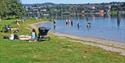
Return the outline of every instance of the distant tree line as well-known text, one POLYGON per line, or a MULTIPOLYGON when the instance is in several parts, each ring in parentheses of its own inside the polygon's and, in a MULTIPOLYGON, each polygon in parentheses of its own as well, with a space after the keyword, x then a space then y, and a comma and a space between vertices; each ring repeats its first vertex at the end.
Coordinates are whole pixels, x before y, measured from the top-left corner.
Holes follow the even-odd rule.
POLYGON ((16 18, 21 18, 25 13, 25 11, 20 1, 21 0, 0 0, 0 17, 1 19, 6 18, 13 18, 11 17, 16 18))

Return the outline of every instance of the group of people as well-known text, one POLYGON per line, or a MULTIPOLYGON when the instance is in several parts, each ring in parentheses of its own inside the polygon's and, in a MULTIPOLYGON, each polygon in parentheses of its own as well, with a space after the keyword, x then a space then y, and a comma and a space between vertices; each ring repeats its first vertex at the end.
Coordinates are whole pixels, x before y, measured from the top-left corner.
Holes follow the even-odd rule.
POLYGON ((11 31, 11 27, 12 28, 10 25, 6 25, 2 28, 1 32, 7 32, 11 31))
MULTIPOLYGON (((68 25, 74 26, 73 25, 73 20, 69 19, 67 19, 66 21, 65 19, 65 24, 68 25)), ((91 23, 89 22, 87 22, 87 26, 86 24, 87 29, 91 28, 91 23)), ((80 23, 78 18, 77 25, 78 31, 80 27, 80 23)))
POLYGON ((19 40, 26 40, 37 41, 37 34, 35 29, 33 27, 31 34, 32 35, 21 35, 19 36, 19 40))
POLYGON ((1 32, 7 33, 8 32, 15 32, 13 33, 19 32, 19 28, 13 28, 13 27, 9 25, 4 25, 6 26, 2 27, 1 32))
MULTIPOLYGON (((65 25, 68 26, 70 25, 73 26, 73 20, 71 19, 66 19, 65 21, 65 25)), ((91 23, 87 21, 86 28, 89 29, 91 28, 91 23)), ((76 24, 79 31, 80 28, 80 25, 79 18, 76 24)), ((54 29, 55 31, 56 25, 56 20, 54 18, 53 23, 54 29)))
MULTIPOLYGON (((29 34, 27 35, 19 35, 18 32, 20 32, 20 28, 21 30, 20 26, 20 22, 21 21, 17 20, 16 19, 15 24, 18 26, 15 28, 10 25, 5 25, 5 26, 1 28, 1 33, 4 33, 3 39, 17 40, 24 40, 28 41, 26 40, 31 41, 35 41, 39 40, 37 41, 44 39, 44 37, 43 36, 47 35, 47 34, 50 29, 44 28, 43 30, 41 29, 37 29, 40 30, 38 34, 37 34, 35 29, 33 28, 29 36, 29 34), (10 35, 8 35, 9 32, 10 35), (41 33, 42 35, 40 35, 41 33), (47 31, 46 32, 46 30, 47 30, 47 31), (45 32, 44 33, 44 31, 45 31, 45 32), (44 35, 44 34, 45 34, 46 35, 44 35)), ((41 28, 40 26, 39 28, 41 28)), ((22 31, 23 31, 23 30, 22 29, 22 31)))
POLYGON ((15 32, 13 33, 18 32, 19 32, 20 25, 19 20, 16 20, 17 27, 15 28, 14 28, 10 25, 4 25, 6 26, 2 27, 1 32, 6 32, 4 33, 9 32, 15 32))
POLYGON ((73 26, 73 20, 69 19, 66 19, 65 22, 66 25, 72 24, 70 25, 73 26))
POLYGON ((19 40, 29 40, 36 41, 37 39, 37 35, 35 29, 32 29, 31 35, 16 35, 18 34, 11 33, 10 36, 6 36, 2 37, 5 39, 16 40, 18 39, 19 40))
MULTIPOLYGON (((51 29, 49 28, 43 27, 39 27, 38 29, 39 33, 37 34, 35 29, 32 29, 32 31, 30 35, 19 35, 19 36, 16 34, 11 34, 9 37, 10 40, 17 40, 15 39, 21 40, 32 41, 36 42, 37 41, 50 40, 50 37, 47 35, 49 30, 51 29)), ((6 38, 5 36, 4 38, 6 38)))

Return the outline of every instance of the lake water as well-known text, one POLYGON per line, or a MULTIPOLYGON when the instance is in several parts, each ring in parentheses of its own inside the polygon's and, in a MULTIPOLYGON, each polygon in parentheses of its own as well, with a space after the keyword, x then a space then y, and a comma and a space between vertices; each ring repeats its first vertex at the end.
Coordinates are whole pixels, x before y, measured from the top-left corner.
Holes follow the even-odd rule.
POLYGON ((86 18, 82 18, 80 19, 72 18, 72 20, 73 24, 71 26, 71 23, 70 23, 66 25, 66 19, 57 19, 56 22, 55 26, 52 22, 45 23, 40 26, 44 26, 52 28, 51 29, 51 31, 59 32, 69 34, 78 36, 83 37, 91 37, 103 39, 114 41, 125 43, 125 17, 119 17, 121 18, 115 17, 90 17, 86 18))

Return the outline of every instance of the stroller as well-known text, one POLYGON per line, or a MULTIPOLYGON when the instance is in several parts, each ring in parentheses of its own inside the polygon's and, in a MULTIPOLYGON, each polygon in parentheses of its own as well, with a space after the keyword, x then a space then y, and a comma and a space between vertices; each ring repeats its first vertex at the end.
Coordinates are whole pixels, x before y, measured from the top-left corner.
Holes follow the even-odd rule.
POLYGON ((39 41, 50 40, 50 37, 47 35, 49 30, 50 30, 50 28, 44 27, 39 27, 38 30, 39 31, 38 35, 38 39, 37 40, 39 41))

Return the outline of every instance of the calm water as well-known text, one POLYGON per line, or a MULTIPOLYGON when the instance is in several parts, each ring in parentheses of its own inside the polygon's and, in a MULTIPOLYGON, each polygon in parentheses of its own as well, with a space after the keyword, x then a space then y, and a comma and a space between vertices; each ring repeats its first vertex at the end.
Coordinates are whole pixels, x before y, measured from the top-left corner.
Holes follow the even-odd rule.
POLYGON ((121 18, 113 17, 87 17, 89 18, 75 19, 77 18, 72 19, 73 24, 72 26, 70 22, 67 26, 66 23, 66 19, 57 19, 56 22, 55 26, 52 22, 50 22, 46 23, 40 26, 43 26, 50 27, 52 31, 54 31, 64 33, 70 34, 82 37, 92 37, 99 38, 103 39, 116 41, 120 42, 125 43, 125 17, 119 17, 121 18), (90 23, 88 27, 87 26, 88 23, 90 23))

